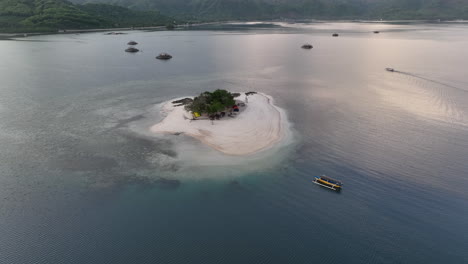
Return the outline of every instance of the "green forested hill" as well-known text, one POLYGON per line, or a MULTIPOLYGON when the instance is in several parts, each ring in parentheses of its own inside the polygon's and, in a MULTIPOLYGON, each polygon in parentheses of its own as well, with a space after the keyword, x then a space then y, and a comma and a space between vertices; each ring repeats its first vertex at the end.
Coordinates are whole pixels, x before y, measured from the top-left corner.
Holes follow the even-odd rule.
POLYGON ((464 0, 367 0, 370 6, 369 13, 370 16, 392 19, 468 19, 468 1, 464 0))
POLYGON ((293 18, 344 19, 352 18, 361 19, 463 19, 468 19, 468 0, 71 0, 79 3, 94 2, 111 3, 135 9, 147 9, 159 10, 167 14, 177 16, 191 16, 203 19, 254 19, 288 17, 293 18))
POLYGON ((65 0, 0 0, 0 31, 7 32, 34 31, 55 31, 59 29, 78 29, 112 27, 151 26, 168 24, 172 19, 159 13, 190 19, 199 20, 261 19, 290 18, 341 19, 468 19, 468 0, 72 0, 74 4, 65 0))
POLYGON ((64 0, 0 0, 0 31, 6 32, 45 31, 55 31, 59 29, 80 29, 110 27, 142 26, 163 25, 169 22, 169 18, 161 15, 156 11, 136 11, 121 7, 102 4, 96 4, 76 5, 64 0))

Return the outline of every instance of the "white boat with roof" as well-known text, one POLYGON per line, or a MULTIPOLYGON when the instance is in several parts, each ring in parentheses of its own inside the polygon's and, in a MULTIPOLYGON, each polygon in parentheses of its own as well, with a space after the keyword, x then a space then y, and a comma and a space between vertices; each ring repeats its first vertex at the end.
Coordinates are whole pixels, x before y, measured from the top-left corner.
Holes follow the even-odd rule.
POLYGON ((332 178, 328 177, 324 175, 320 175, 322 176, 316 176, 313 182, 316 184, 329 189, 337 191, 340 191, 342 187, 342 182, 332 178))

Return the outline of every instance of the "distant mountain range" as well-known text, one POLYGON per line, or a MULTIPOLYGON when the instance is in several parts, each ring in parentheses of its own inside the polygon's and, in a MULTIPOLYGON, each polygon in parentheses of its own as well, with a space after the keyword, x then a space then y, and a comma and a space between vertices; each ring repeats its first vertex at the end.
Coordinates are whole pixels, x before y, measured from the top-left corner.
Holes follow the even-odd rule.
POLYGON ((209 21, 275 19, 281 18, 298 19, 382 19, 386 20, 399 19, 468 19, 468 0, 71 0, 72 2, 64 0, 0 0, 0 32, 55 31, 59 29, 77 29, 115 27, 170 25, 175 17, 180 21, 209 21))
POLYGON ((145 11, 131 10, 127 8, 118 6, 103 4, 89 4, 79 5, 63 0, 0 0, 0 32, 33 32, 38 31, 42 32, 55 31, 62 29, 77 29, 98 28, 117 27, 150 26, 165 25, 171 22, 173 19, 162 15, 157 11, 145 11))
POLYGON ((288 18, 346 19, 468 19, 468 0, 463 0, 70 0, 76 3, 110 3, 138 10, 158 10, 167 15, 189 18, 220 20, 227 19, 259 19, 288 18))

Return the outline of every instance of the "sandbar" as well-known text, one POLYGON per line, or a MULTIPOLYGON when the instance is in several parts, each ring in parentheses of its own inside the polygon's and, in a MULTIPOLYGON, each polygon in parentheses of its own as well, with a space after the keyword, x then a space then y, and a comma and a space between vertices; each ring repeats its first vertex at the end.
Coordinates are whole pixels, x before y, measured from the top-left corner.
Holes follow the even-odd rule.
POLYGON ((226 116, 218 120, 201 119, 193 120, 192 114, 184 109, 184 106, 175 106, 172 102, 173 100, 163 103, 161 110, 166 117, 159 123, 151 127, 151 131, 155 133, 177 134, 184 134, 195 138, 214 149, 229 155, 249 155, 262 151, 271 147, 282 140, 285 136, 287 123, 287 119, 283 110, 274 105, 273 98, 263 93, 250 94, 247 99, 245 93, 241 93, 241 96, 234 99, 239 102, 244 102, 246 106, 240 107, 241 111, 233 117, 226 116))

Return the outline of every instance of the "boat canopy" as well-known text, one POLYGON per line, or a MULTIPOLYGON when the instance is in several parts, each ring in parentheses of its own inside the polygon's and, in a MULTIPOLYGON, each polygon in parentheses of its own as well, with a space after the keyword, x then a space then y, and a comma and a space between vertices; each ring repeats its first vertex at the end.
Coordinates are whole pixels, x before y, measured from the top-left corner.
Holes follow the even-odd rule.
POLYGON ((333 184, 342 185, 342 182, 339 181, 328 177, 326 176, 320 176, 320 178, 324 180, 333 184))

